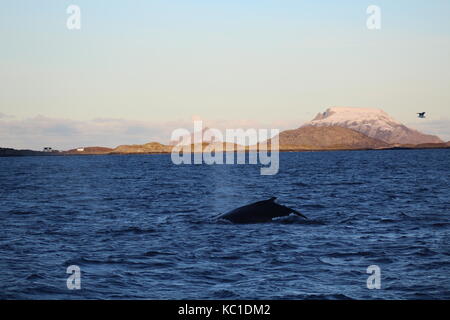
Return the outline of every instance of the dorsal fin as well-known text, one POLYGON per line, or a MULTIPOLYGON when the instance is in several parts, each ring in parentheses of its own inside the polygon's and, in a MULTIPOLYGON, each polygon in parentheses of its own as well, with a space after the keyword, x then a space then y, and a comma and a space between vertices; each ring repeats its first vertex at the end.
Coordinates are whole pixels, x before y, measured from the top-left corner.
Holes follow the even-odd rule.
POLYGON ((278 198, 276 197, 272 197, 266 201, 270 202, 273 202, 278 198))

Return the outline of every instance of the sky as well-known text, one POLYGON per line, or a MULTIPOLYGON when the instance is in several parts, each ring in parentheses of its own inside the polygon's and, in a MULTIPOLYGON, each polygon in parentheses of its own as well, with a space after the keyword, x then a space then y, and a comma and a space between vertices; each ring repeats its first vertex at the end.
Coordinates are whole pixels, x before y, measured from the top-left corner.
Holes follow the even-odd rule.
POLYGON ((222 1, 200 0, 135 0, 131 1, 93 0, 0 0, 0 147, 41 149, 45 146, 63 150, 77 147, 98 145, 112 147, 122 144, 138 144, 152 141, 169 142, 171 131, 177 128, 193 129, 192 119, 202 119, 209 128, 269 128, 290 129, 298 127, 329 107, 344 106, 381 108, 393 117, 411 127, 450 141, 450 0, 369 0, 308 0, 232 0, 222 1), (65 26, 69 15, 65 10, 72 4, 79 6, 81 13, 81 30, 70 30, 65 26), (371 5, 377 5, 381 10, 381 30, 369 30, 365 24, 369 16, 365 10, 371 5), (417 119, 416 112, 427 111, 427 119, 417 119))

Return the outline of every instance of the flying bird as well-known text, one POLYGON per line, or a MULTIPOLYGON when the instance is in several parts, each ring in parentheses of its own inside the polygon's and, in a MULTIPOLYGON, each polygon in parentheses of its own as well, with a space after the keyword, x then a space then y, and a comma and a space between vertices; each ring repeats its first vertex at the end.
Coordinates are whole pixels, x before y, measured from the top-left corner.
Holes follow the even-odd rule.
POLYGON ((417 113, 419 118, 425 118, 425 113, 427 112, 420 112, 422 113, 417 113))

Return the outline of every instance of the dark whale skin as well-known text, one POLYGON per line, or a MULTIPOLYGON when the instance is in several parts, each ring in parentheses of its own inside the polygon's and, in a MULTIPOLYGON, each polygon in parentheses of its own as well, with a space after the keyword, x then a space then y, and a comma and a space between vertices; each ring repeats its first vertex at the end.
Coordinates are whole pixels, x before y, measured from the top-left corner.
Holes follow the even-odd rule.
POLYGON ((295 210, 280 204, 275 203, 276 198, 273 197, 267 200, 257 202, 237 208, 218 217, 218 219, 222 219, 227 220, 231 222, 240 224, 251 223, 259 223, 270 222, 273 218, 287 216, 293 213, 307 219, 307 217, 295 210))

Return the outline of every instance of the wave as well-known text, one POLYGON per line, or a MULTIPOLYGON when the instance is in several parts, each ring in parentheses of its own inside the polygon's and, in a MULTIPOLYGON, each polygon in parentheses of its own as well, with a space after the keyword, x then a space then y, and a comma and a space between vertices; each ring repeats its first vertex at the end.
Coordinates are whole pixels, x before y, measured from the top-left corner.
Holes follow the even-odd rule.
POLYGON ((363 185, 367 183, 364 182, 335 182, 331 183, 321 183, 320 185, 334 186, 341 185, 363 185))
POLYGON ((150 257, 164 255, 177 255, 176 253, 170 252, 154 251, 148 251, 144 253, 144 256, 150 257))
POLYGON ((311 225, 323 225, 327 224, 324 221, 311 219, 304 219, 300 217, 293 215, 285 217, 279 218, 277 218, 272 220, 273 223, 288 224, 292 224, 311 225))
POLYGON ((11 210, 7 212, 8 214, 19 215, 30 215, 36 213, 36 212, 29 211, 23 210, 11 210))
POLYGON ((97 231, 97 233, 104 234, 111 234, 118 235, 130 233, 135 234, 142 234, 153 233, 157 232, 157 230, 153 228, 149 227, 150 228, 143 228, 135 226, 124 227, 126 228, 116 229, 109 229, 105 230, 97 231))
POLYGON ((344 294, 290 294, 282 296, 277 296, 276 299, 285 300, 354 300, 351 297, 344 294))

